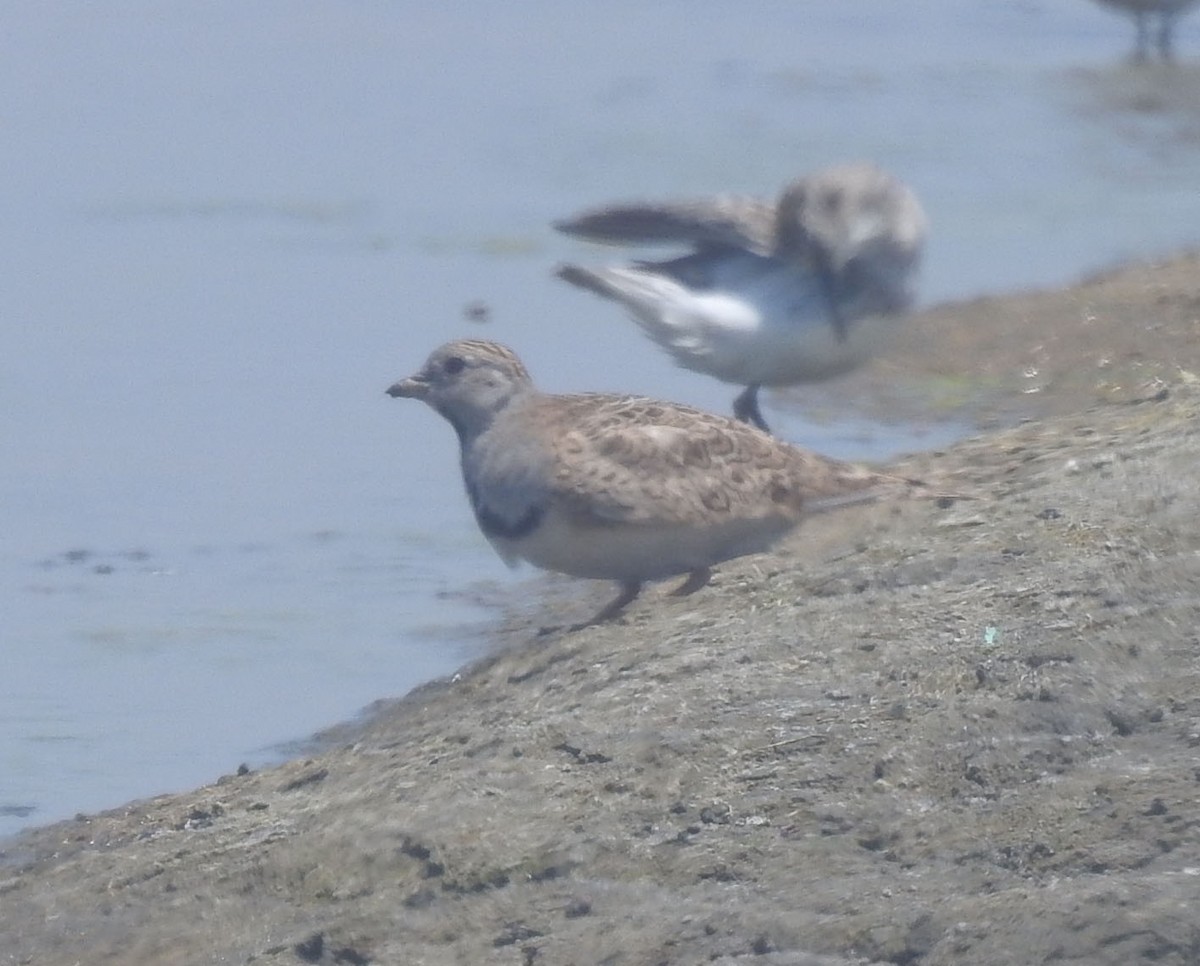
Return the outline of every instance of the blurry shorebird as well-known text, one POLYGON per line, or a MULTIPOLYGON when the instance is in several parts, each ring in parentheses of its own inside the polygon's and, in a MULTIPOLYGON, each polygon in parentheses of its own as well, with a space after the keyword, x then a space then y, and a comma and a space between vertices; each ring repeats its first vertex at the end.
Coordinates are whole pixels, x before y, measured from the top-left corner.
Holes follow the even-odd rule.
POLYGON ((1136 35, 1134 57, 1135 62, 1142 62, 1148 59, 1151 51, 1151 36, 1153 32, 1154 44, 1163 60, 1171 60, 1173 53, 1173 32, 1176 20, 1200 0, 1096 0, 1102 5, 1125 12, 1134 18, 1136 26, 1136 35), (1157 18, 1157 30, 1152 30, 1152 23, 1157 18))
POLYGON ((682 242, 695 249, 688 255, 664 261, 638 261, 626 266, 591 269, 567 263, 556 270, 557 277, 622 304, 651 339, 667 350, 679 365, 746 388, 733 404, 736 417, 768 430, 758 404, 759 387, 821 381, 847 372, 872 357, 896 325, 895 316, 910 309, 928 221, 912 190, 873 164, 856 163, 821 169, 789 184, 775 203, 729 195, 694 201, 619 204, 591 210, 555 224, 559 231, 597 241, 628 243, 682 242))
POLYGON ((621 592, 587 624, 613 619, 637 596, 644 582, 686 574, 676 594, 688 594, 705 586, 716 563, 765 550, 812 512, 872 498, 889 488, 910 488, 913 483, 792 447, 742 422, 683 406, 640 397, 603 394, 553 395, 538 392, 520 359, 509 349, 490 341, 462 340, 436 348, 420 371, 388 388, 389 396, 421 399, 449 421, 458 435, 466 491, 480 529, 501 557, 512 566, 522 559, 545 569, 579 577, 618 581, 621 592))

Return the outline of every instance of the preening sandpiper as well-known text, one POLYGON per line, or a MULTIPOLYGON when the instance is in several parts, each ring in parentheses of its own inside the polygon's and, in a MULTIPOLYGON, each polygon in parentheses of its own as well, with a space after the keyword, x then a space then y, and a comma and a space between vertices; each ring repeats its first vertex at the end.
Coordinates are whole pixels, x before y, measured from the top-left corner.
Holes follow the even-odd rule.
POLYGON ((821 169, 789 184, 776 203, 730 195, 695 201, 618 204, 587 211, 554 225, 559 231, 593 240, 620 243, 685 243, 692 253, 670 260, 594 269, 568 264, 557 268, 558 277, 623 305, 651 339, 668 351, 679 365, 747 388, 735 399, 734 415, 767 430, 758 403, 758 387, 820 381, 848 372, 874 355, 915 300, 915 282, 927 229, 927 219, 913 191, 873 163, 855 163, 821 169))
POLYGON ((713 564, 764 550, 798 524, 806 514, 909 482, 790 446, 745 423, 681 405, 641 397, 604 394, 551 395, 538 391, 516 353, 494 342, 461 339, 438 347, 419 371, 388 388, 389 396, 421 399, 449 421, 458 435, 465 488, 479 527, 500 556, 511 565, 522 559, 544 569, 580 577, 618 581, 621 593, 587 624, 615 618, 639 593, 644 581, 687 575, 676 593, 688 594, 707 584, 713 564))

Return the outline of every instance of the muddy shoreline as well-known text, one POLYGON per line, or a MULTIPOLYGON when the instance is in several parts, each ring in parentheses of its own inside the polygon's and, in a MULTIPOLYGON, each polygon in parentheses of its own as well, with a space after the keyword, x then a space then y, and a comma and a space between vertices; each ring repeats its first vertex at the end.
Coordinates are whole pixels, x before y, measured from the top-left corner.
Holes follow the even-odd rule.
POLYGON ((895 354, 836 389, 890 409, 974 414, 988 432, 895 466, 972 500, 917 500, 850 509, 813 520, 776 552, 722 567, 711 589, 681 600, 651 589, 618 624, 539 638, 535 628, 585 616, 611 589, 551 580, 503 624, 490 657, 324 736, 328 750, 266 770, 227 775, 211 785, 34 830, 4 844, 0 874, 0 963, 557 963, 971 964, 1200 962, 1200 492, 1200 258, 1186 254, 1162 264, 1130 266, 1066 289, 943 305, 916 318, 895 354))

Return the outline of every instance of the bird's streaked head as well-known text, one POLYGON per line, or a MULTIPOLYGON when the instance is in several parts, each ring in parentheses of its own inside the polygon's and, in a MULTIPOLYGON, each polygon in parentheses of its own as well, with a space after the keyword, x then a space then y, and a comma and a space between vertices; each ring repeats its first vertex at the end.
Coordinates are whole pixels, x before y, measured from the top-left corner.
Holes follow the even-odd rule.
POLYGON ((532 381, 523 364, 512 350, 497 343, 479 340, 457 340, 438 347, 418 372, 392 385, 386 392, 392 397, 421 399, 452 423, 462 440, 466 441, 484 431, 495 416, 515 398, 533 390, 532 381))

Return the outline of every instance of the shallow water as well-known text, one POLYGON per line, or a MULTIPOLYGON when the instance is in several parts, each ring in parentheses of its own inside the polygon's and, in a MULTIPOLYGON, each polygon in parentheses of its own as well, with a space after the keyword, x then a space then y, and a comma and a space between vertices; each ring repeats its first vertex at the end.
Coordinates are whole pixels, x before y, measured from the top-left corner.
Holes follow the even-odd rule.
MULTIPOLYGON (((0 832, 212 779, 364 706, 451 670, 476 649, 491 614, 458 592, 484 580, 483 598, 501 596, 514 580, 477 536, 459 489, 453 435, 432 413, 382 394, 442 340, 471 332, 514 344, 545 388, 636 390, 726 411, 732 389, 674 368, 608 305, 549 278, 556 260, 617 257, 553 235, 549 220, 602 200, 732 190, 769 194, 795 173, 834 161, 871 157, 911 182, 934 223, 923 287, 925 301, 1061 283, 1120 260, 1197 242, 1200 170, 1195 70, 1133 71, 1124 65, 1132 28, 1084 0, 964 4, 956 0, 801 2, 525 3, 518 18, 475 0, 440 3, 115 3, 14 5, 0 34, 0 247, 4 265, 0 381, 0 832), (474 299, 488 305, 485 326, 463 318, 474 299)), ((784 434, 841 455, 872 456, 940 441, 961 427, 879 427, 858 419, 813 425, 791 412, 776 419, 784 434)), ((1200 15, 1181 24, 1181 56, 1200 56, 1200 15)))

